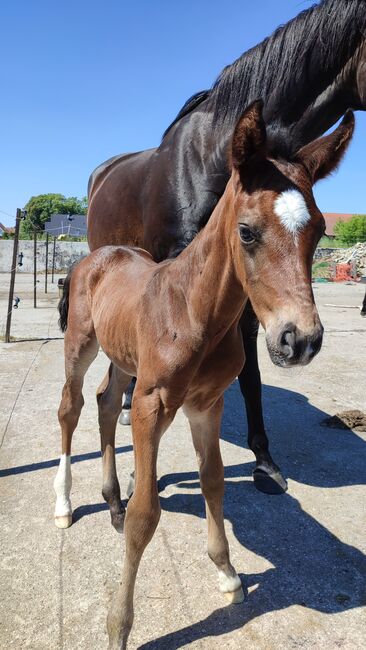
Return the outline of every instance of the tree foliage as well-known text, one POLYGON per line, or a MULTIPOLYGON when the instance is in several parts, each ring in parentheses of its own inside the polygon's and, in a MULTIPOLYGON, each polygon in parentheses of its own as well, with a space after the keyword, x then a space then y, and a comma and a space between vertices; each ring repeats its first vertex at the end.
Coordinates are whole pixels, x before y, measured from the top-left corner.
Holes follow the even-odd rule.
POLYGON ((45 222, 50 220, 52 215, 56 213, 63 214, 86 214, 87 208, 87 196, 80 199, 76 197, 66 197, 61 194, 56 194, 51 193, 32 196, 24 207, 27 212, 26 218, 21 223, 21 237, 32 237, 34 229, 38 231, 43 231, 45 222))
POLYGON ((366 215, 355 215, 347 222, 338 221, 335 225, 334 230, 335 235, 338 239, 346 244, 352 245, 358 242, 366 242, 366 215))

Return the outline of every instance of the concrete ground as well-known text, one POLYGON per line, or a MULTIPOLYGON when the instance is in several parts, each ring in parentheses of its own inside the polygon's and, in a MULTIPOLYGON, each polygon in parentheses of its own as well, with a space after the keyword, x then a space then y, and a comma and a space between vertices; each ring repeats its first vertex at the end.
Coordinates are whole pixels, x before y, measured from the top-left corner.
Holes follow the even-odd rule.
MULTIPOLYGON (((282 371, 271 365, 261 333, 259 342, 266 422, 273 455, 290 482, 286 496, 267 496, 256 491, 252 481, 253 457, 246 447, 246 420, 237 382, 227 391, 222 432, 222 450, 226 473, 225 515, 232 560, 249 593, 245 603, 227 607, 217 587, 215 568, 205 555, 206 531, 203 503, 198 485, 195 459, 185 418, 180 412, 162 441, 159 462, 162 517, 156 533, 145 553, 137 579, 134 626, 128 647, 143 650, 163 649, 332 650, 339 648, 358 650, 365 648, 365 555, 365 437, 363 433, 321 427, 326 415, 353 408, 366 410, 366 320, 359 316, 364 286, 317 284, 313 287, 326 333, 322 352, 308 368, 282 371)), ((46 298, 39 295, 39 308, 33 311, 30 291, 33 284, 30 276, 18 276, 15 289, 22 301, 13 318, 12 334, 19 339, 37 339, 0 344, 1 363, 0 470, 1 549, 0 648, 91 650, 107 648, 106 617, 109 600, 119 580, 124 541, 110 526, 109 514, 101 496, 101 465, 94 392, 108 364, 102 352, 87 375, 84 394, 86 402, 73 443, 73 489, 74 524, 66 531, 57 530, 53 522, 54 495, 52 485, 61 448, 57 412, 63 380, 62 342, 57 327, 56 286, 46 298)), ((133 464, 130 428, 117 426, 117 460, 121 487, 125 487, 133 464)), ((0 334, 6 317, 8 275, 0 276, 0 334)))

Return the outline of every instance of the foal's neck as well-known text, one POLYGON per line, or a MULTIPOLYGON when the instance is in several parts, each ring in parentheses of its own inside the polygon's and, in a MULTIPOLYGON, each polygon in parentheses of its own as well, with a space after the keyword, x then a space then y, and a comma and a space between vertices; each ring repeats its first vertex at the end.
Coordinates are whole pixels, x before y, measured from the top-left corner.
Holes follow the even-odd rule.
POLYGON ((205 227, 173 263, 176 272, 173 276, 173 282, 177 277, 177 282, 184 292, 191 321, 198 323, 206 334, 214 336, 219 333, 223 335, 234 323, 238 321, 244 308, 247 297, 244 291, 243 285, 241 261, 241 248, 235 216, 231 208, 231 201, 227 201, 229 194, 233 192, 232 184, 229 182, 224 194, 205 227))

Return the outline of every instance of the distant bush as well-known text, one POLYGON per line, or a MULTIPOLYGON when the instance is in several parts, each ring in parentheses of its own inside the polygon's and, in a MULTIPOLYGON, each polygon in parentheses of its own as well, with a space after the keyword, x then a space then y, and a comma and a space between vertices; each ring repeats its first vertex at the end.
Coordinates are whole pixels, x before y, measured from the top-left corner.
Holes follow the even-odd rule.
POLYGON ((347 222, 339 221, 335 224, 334 231, 336 236, 340 241, 346 243, 344 244, 352 245, 358 242, 366 242, 366 215, 355 215, 347 222))

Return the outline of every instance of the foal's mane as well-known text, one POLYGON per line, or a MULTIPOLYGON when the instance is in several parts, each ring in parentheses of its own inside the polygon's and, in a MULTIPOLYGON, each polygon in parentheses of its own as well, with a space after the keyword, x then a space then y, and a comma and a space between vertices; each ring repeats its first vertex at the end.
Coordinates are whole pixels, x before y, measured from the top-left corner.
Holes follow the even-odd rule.
POLYGON ((240 56, 236 61, 224 68, 210 90, 197 93, 185 104, 173 122, 164 133, 163 138, 173 125, 207 99, 206 105, 200 109, 204 112, 213 112, 214 123, 219 129, 224 122, 233 127, 247 105, 259 97, 263 98, 269 125, 276 122, 276 115, 281 115, 283 123, 295 121, 301 116, 305 98, 308 106, 329 84, 353 55, 362 38, 361 31, 366 28, 366 0, 322 0, 319 4, 314 5, 302 12, 286 24, 276 29, 272 35, 240 56))

